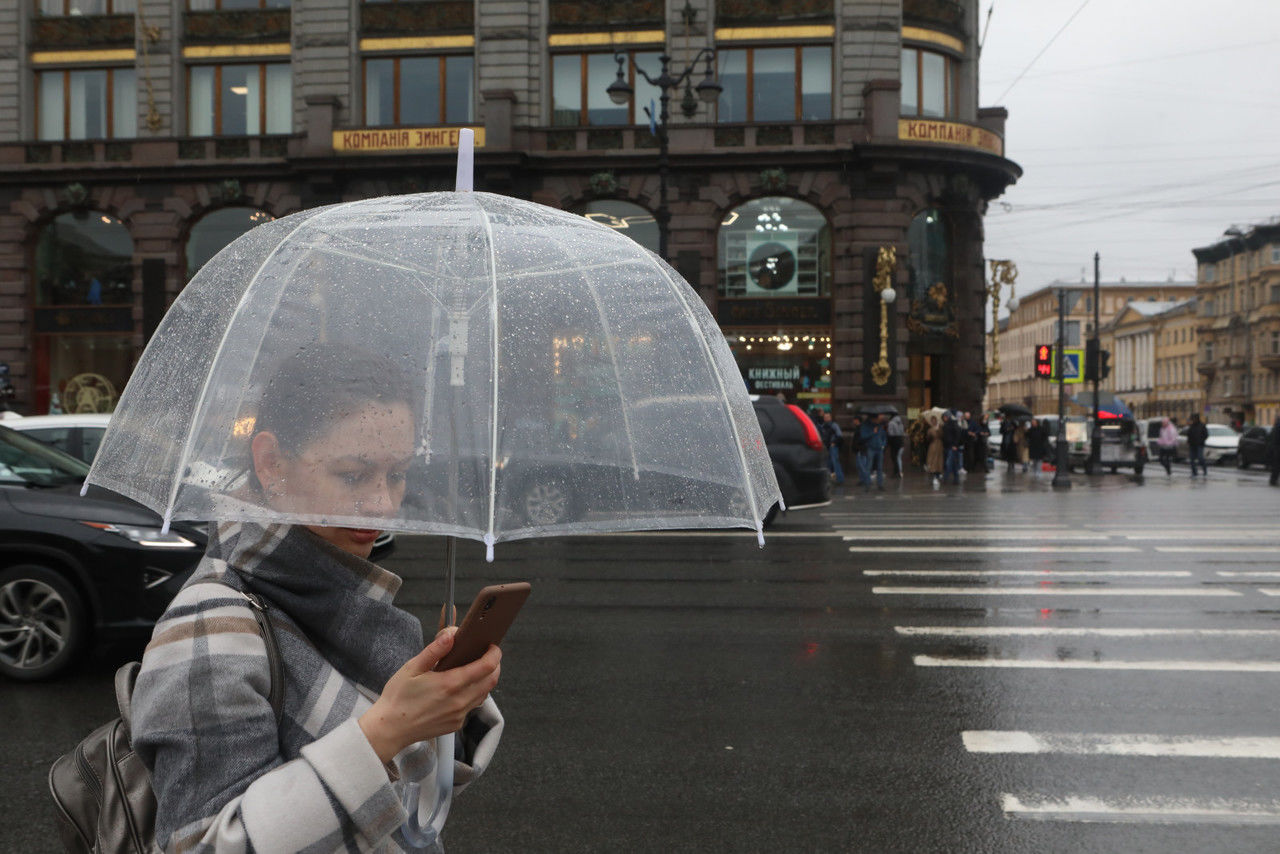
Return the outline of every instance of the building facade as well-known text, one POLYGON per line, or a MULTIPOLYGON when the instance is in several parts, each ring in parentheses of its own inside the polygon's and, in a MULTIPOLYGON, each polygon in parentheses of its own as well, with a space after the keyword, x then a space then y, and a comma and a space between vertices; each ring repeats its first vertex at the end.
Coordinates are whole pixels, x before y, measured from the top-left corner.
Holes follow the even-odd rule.
POLYGON ((452 189, 458 129, 476 128, 476 187, 580 212, 658 248, 658 220, 669 214, 668 259, 711 306, 750 388, 846 415, 864 401, 977 407, 983 392, 983 213, 1021 172, 1003 153, 1004 110, 978 108, 978 0, 790 0, 768 5, 746 0, 604 3, 587 0, 185 0, 24 0, 0 10, 0 72, 17 83, 0 94, 0 360, 9 366, 19 411, 108 411, 167 307, 203 262, 256 223, 318 205, 391 194, 452 189), (673 86, 664 129, 644 114, 664 103, 657 79, 667 55, 672 78, 689 69, 688 80, 673 86), (709 104, 693 93, 709 77, 723 88, 709 104), (607 89, 621 78, 634 93, 617 105, 607 89), (881 309, 889 285, 901 298, 881 309))
MULTIPOLYGON (((1056 345, 1058 329, 1058 291, 1066 291, 1067 307, 1064 337, 1067 351, 1080 351, 1081 357, 1087 340, 1093 334, 1094 288, 1090 282, 1054 282, 1022 298, 1016 308, 999 326, 998 344, 994 341, 988 351, 999 353, 1000 371, 990 376, 986 405, 990 410, 1006 403, 1025 405, 1037 413, 1057 412, 1058 387, 1054 382, 1034 377, 1035 350, 1038 345, 1056 345)), ((1144 303, 1169 307, 1172 302, 1188 299, 1196 294, 1194 283, 1124 281, 1100 282, 1099 324, 1103 330, 1133 304, 1144 303)), ((1125 342, 1136 356, 1140 345, 1145 352, 1154 352, 1154 344, 1144 339, 1125 342)), ((1113 348, 1111 363, 1114 372, 1099 388, 1115 390, 1117 359, 1113 348)), ((1145 361, 1140 378, 1135 374, 1127 382, 1149 382, 1150 365, 1145 361)), ((1086 386, 1068 383, 1068 397, 1073 396, 1086 386)))
POLYGON ((1200 313, 1197 334, 1200 348, 1197 369, 1202 382, 1206 414, 1213 421, 1270 424, 1280 415, 1280 224, 1257 225, 1246 231, 1231 228, 1218 243, 1193 250, 1198 266, 1197 301, 1200 313))
POLYGON ((1140 418, 1171 416, 1184 423, 1190 414, 1201 410, 1200 396, 1195 368, 1194 298, 1176 301, 1130 301, 1101 331, 1101 347, 1111 353, 1111 373, 1104 384, 1140 418))

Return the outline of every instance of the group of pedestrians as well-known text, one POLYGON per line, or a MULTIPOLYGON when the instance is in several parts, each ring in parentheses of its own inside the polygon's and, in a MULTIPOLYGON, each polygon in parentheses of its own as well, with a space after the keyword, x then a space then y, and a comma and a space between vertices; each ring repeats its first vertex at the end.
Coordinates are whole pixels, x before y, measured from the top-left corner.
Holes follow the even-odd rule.
MULTIPOLYGON (((873 480, 878 490, 884 488, 886 454, 892 464, 894 477, 901 477, 903 473, 902 453, 905 442, 905 427, 899 414, 879 414, 855 415, 850 428, 850 448, 856 468, 859 484, 869 489, 873 480)), ((827 452, 828 468, 834 481, 843 485, 845 478, 841 457, 845 434, 830 412, 822 412, 817 426, 827 452)))

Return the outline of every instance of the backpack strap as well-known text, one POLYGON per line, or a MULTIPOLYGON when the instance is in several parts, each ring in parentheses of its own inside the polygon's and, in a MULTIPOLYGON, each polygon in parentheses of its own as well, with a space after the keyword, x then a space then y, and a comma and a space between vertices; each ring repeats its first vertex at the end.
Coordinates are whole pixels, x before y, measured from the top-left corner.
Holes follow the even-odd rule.
POLYGON ((269 701, 275 715, 277 726, 283 721, 283 677, 280 653, 269 614, 263 600, 256 594, 237 590, 248 601, 260 628, 266 649, 270 674, 270 686, 269 701))

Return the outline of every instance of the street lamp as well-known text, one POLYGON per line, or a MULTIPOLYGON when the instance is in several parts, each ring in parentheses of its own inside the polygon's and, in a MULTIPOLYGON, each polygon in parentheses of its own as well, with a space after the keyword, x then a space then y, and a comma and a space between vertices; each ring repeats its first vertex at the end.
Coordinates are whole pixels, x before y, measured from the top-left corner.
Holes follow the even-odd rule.
MULTIPOLYGON (((713 76, 712 65, 716 53, 710 48, 703 48, 681 72, 673 76, 670 67, 670 56, 664 52, 660 57, 661 71, 655 79, 637 65, 634 70, 661 92, 659 113, 656 118, 648 105, 643 110, 654 124, 654 129, 658 138, 659 202, 655 217, 659 230, 659 255, 667 260, 670 212, 667 206, 669 159, 667 126, 671 93, 683 85, 684 89, 679 108, 686 118, 692 118, 697 111, 699 101, 709 104, 716 103, 723 88, 713 76), (691 78, 699 61, 705 61, 704 78, 695 86, 691 84, 691 78)), ((627 82, 625 71, 626 55, 620 52, 614 54, 618 66, 616 79, 607 87, 608 96, 617 105, 626 105, 634 95, 633 87, 627 82)))

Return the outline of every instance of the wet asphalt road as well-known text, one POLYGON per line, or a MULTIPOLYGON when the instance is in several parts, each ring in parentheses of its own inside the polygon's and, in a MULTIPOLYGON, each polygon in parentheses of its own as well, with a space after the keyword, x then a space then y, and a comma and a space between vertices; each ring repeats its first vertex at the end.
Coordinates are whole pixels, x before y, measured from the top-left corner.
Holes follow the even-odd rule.
MULTIPOLYGON (((508 639, 497 700, 507 714, 507 732, 491 772, 456 801, 447 840, 451 852, 677 851, 1049 852, 1255 852, 1280 850, 1280 528, 1280 494, 1261 473, 1216 469, 1206 483, 1149 470, 1148 478, 1075 476, 1070 492, 1052 492, 1048 476, 994 474, 935 491, 919 477, 891 483, 884 493, 845 487, 829 507, 792 513, 778 522, 764 551, 747 535, 699 534, 584 538, 499 545, 496 564, 485 566, 479 546, 463 544, 460 601, 487 582, 530 579, 535 592, 508 639)), ((112 713, 110 673, 137 650, 117 648, 55 685, 0 685, 5 798, 0 799, 0 852, 55 852, 45 777, 51 759, 112 713)), ((406 537, 386 565, 407 578, 401 601, 425 619, 438 611, 440 540, 406 537)))

